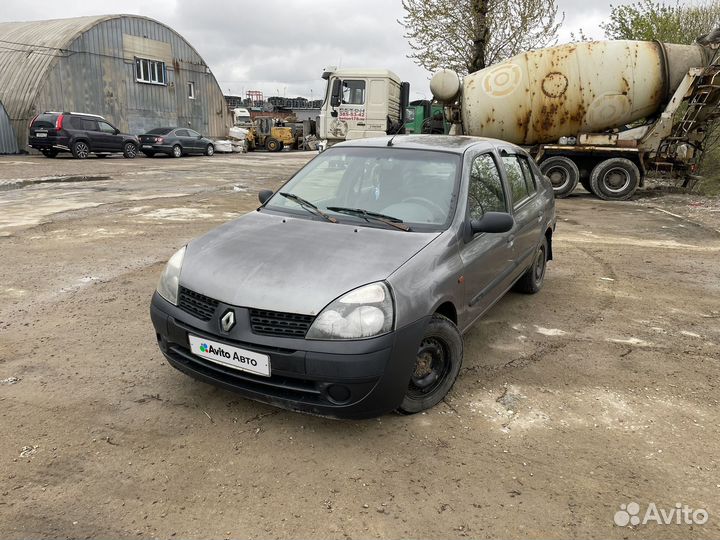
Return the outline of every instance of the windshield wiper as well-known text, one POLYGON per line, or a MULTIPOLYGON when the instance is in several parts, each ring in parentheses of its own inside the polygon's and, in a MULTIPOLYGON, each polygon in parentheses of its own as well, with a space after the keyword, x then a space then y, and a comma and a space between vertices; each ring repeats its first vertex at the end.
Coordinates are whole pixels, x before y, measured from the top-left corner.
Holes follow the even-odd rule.
POLYGON ((337 223, 337 220, 333 217, 325 213, 312 203, 294 194, 290 193, 283 192, 279 192, 280 195, 291 200, 295 202, 303 208, 314 214, 315 214, 333 223, 337 223))
POLYGON ((368 221, 372 219, 379 221, 388 225, 404 231, 410 231, 411 229, 408 225, 404 224, 403 220, 395 217, 362 209, 358 209, 342 207, 331 206, 326 208, 331 211, 361 217, 368 221))

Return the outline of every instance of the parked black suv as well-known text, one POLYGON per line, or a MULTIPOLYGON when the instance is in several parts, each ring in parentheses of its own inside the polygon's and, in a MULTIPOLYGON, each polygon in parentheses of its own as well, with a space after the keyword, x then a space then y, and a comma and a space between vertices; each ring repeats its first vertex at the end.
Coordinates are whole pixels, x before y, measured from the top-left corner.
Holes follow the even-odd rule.
POLYGON ((137 155, 139 144, 138 138, 133 135, 123 134, 101 116, 91 114, 72 112, 45 112, 37 115, 31 122, 29 136, 29 146, 42 152, 46 157, 53 158, 60 152, 71 152, 75 158, 83 159, 92 153, 100 157, 105 157, 111 153, 122 153, 127 158, 133 158, 137 155))

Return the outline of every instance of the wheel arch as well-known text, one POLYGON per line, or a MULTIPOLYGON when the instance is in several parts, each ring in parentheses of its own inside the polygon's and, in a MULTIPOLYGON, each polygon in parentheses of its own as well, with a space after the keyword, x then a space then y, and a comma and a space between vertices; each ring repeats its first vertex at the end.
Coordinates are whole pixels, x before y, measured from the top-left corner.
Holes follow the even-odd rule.
POLYGON ((456 326, 458 323, 458 319, 457 310, 454 304, 451 300, 444 300, 439 303, 434 309, 433 314, 438 314, 442 315, 452 321, 456 326))

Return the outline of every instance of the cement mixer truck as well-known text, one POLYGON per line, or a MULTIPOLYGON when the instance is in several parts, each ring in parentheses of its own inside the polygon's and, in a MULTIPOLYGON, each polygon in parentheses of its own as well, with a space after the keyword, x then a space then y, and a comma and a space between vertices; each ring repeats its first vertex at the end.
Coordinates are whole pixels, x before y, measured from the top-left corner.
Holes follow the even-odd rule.
MULTIPOLYGON (((443 70, 433 76, 430 87, 435 100, 444 105, 446 118, 451 125, 450 133, 499 138, 527 148, 552 182, 557 197, 568 196, 578 184, 604 200, 623 200, 631 197, 650 171, 661 171, 677 175, 689 175, 695 172, 704 148, 708 127, 718 116, 720 99, 720 60, 716 54, 717 46, 706 40, 703 45, 678 45, 655 42, 621 41, 584 42, 530 51, 461 78, 453 71, 443 70)), ((349 81, 329 74, 328 91, 320 116, 337 121, 343 119, 344 97, 349 97, 358 115, 367 96, 349 95, 348 88, 364 87, 384 74, 387 78, 374 84, 377 91, 387 89, 384 110, 377 95, 372 100, 374 116, 387 122, 377 121, 372 132, 364 132, 364 118, 354 117, 354 128, 320 134, 331 141, 377 135, 379 131, 389 133, 403 125, 409 88, 392 73, 368 70, 373 77, 363 78, 363 70, 353 70, 349 81)))

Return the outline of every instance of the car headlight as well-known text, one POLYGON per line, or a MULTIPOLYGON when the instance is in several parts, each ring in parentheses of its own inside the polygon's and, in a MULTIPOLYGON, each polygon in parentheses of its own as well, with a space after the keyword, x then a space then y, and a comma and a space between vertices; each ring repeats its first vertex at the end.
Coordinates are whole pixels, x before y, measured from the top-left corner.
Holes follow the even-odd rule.
POLYGON ((177 300, 179 284, 179 279, 184 257, 185 256, 186 246, 184 246, 174 254, 169 260, 161 276, 157 287, 157 291, 164 299, 177 306, 177 300))
POLYGON ((334 340, 366 338, 384 334, 392 330, 394 321, 394 311, 392 298, 389 288, 383 282, 377 282, 360 287, 351 291, 332 302, 318 315, 306 335, 306 339, 315 339, 334 340))

